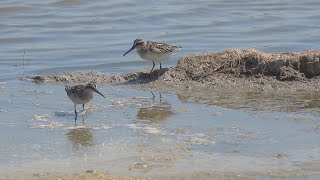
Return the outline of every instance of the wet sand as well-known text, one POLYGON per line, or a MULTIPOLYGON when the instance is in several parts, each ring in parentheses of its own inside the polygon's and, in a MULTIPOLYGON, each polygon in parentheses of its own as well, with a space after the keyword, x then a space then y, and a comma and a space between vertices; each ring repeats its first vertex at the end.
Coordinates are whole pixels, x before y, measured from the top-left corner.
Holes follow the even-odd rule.
MULTIPOLYGON (((217 53, 211 52, 183 57, 179 61, 175 67, 156 70, 149 76, 147 69, 140 72, 116 74, 109 74, 97 72, 63 72, 51 74, 43 74, 25 77, 20 79, 37 83, 72 84, 85 83, 92 81, 102 84, 112 84, 137 89, 163 91, 175 93, 181 102, 206 104, 235 109, 247 107, 255 112, 267 111, 288 112, 294 112, 318 107, 319 102, 310 100, 320 88, 319 73, 320 75, 320 65, 319 61, 320 51, 306 51, 299 53, 265 53, 252 49, 245 50, 229 50, 217 53), (237 97, 234 101, 230 101, 229 95, 237 97)), ((27 179, 192 179, 196 178, 213 179, 226 179, 287 178, 319 177, 320 168, 319 163, 306 160, 294 165, 286 162, 282 164, 281 161, 287 158, 285 154, 275 154, 269 157, 258 158, 250 157, 235 157, 235 159, 244 162, 232 162, 232 153, 228 154, 229 159, 216 159, 218 164, 229 164, 229 169, 224 169, 220 167, 209 168, 204 165, 194 164, 200 168, 189 173, 189 170, 174 173, 170 171, 170 167, 177 167, 175 159, 182 155, 186 164, 192 164, 192 158, 188 158, 188 150, 185 148, 185 153, 166 159, 156 159, 144 156, 144 161, 125 165, 131 173, 115 174, 97 170, 89 170, 85 172, 74 174, 66 174, 50 172, 22 175, 27 179), (251 171, 249 167, 242 169, 243 164, 249 164, 250 160, 254 162, 263 162, 269 165, 260 165, 265 169, 255 169, 251 171), (161 176, 153 170, 153 165, 157 167, 156 169, 167 173, 161 176), (168 168, 158 166, 156 162, 166 162, 161 164, 169 165, 168 168)), ((174 113, 170 111, 170 105, 161 105, 161 111, 154 111, 159 107, 142 108, 138 111, 137 118, 142 120, 146 118, 161 121, 174 113)), ((7 176, 13 179, 18 179, 23 176, 20 174, 16 176, 11 174, 7 176)), ((219 116, 218 112, 212 116, 219 116)), ((293 118, 292 121, 300 121, 293 118)), ((202 159, 202 163, 207 162, 202 159)))
MULTIPOLYGON (((178 180, 187 179, 213 179, 222 180, 229 179, 244 180, 280 178, 280 179, 284 179, 288 178, 293 179, 299 179, 307 177, 317 179, 320 175, 320 164, 313 162, 305 162, 304 167, 304 171, 301 171, 299 168, 284 164, 270 169, 269 168, 258 172, 253 171, 244 173, 242 170, 236 170, 236 168, 233 172, 227 171, 213 170, 209 170, 195 171, 189 168, 189 173, 186 171, 174 174, 165 172, 165 168, 160 169, 163 173, 156 175, 132 175, 135 174, 140 174, 142 173, 133 172, 129 175, 111 174, 106 171, 99 171, 92 169, 79 173, 46 172, 34 173, 16 172, 11 174, 7 173, 2 173, 1 179, 11 180, 20 179, 29 180, 33 179, 49 180, 53 179, 70 180, 92 180, 96 179, 109 180, 132 180, 155 179, 180 179, 178 180)), ((141 171, 139 172, 148 171, 151 167, 145 164, 134 164, 131 168, 135 171, 141 171)), ((277 161, 281 161, 284 157, 279 154, 269 158, 269 160, 277 161)))
POLYGON ((135 85, 142 86, 146 88, 152 87, 157 89, 166 88, 182 88, 199 87, 213 88, 217 87, 232 88, 237 88, 246 91, 280 91, 287 92, 310 91, 319 91, 320 83, 318 75, 320 75, 320 51, 315 51, 311 50, 298 53, 291 52, 279 53, 266 53, 252 49, 244 50, 228 50, 221 52, 211 52, 195 55, 191 55, 181 58, 176 66, 172 68, 165 68, 153 71, 150 76, 147 69, 142 72, 115 74, 108 74, 97 72, 63 72, 51 74, 43 74, 30 76, 20 78, 23 80, 28 80, 40 83, 60 83, 64 84, 69 83, 73 84, 93 81, 97 83, 119 83, 127 85, 135 85))
POLYGON ((111 175, 107 173, 94 171, 95 170, 88 170, 88 171, 82 174, 67 174, 61 175, 53 173, 38 173, 30 175, 26 174, 22 174, 10 176, 5 177, 6 180, 22 179, 27 180, 32 180, 36 179, 49 180, 55 179, 68 180, 92 180, 96 179, 107 180, 136 180, 159 179, 180 179, 178 180, 187 179, 196 179, 194 178, 201 179, 234 179, 241 180, 239 179, 248 180, 253 179, 248 176, 244 176, 233 174, 220 174, 205 172, 200 172, 192 174, 167 175, 159 176, 133 176, 115 175, 111 175))

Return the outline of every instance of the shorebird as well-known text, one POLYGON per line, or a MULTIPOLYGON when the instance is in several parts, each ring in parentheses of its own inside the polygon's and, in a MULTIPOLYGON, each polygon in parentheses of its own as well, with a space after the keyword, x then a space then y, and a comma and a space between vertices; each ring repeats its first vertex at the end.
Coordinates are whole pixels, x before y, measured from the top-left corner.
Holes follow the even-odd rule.
POLYGON ((136 50, 138 54, 142 59, 151 61, 153 62, 153 66, 149 74, 151 74, 155 66, 155 61, 160 63, 160 71, 162 68, 161 62, 164 61, 169 60, 171 57, 172 53, 183 48, 180 46, 174 46, 162 43, 150 41, 148 41, 141 39, 136 39, 133 44, 133 46, 122 56, 124 56, 134 49, 136 49, 136 50))
POLYGON ((93 93, 95 92, 99 94, 103 97, 105 98, 105 96, 97 90, 97 87, 95 83, 91 82, 86 85, 76 85, 71 87, 67 85, 65 87, 65 91, 66 91, 69 98, 74 104, 75 112, 75 121, 77 118, 77 114, 76 105, 78 104, 82 104, 83 108, 83 112, 84 110, 84 105, 90 101, 93 97, 93 93))

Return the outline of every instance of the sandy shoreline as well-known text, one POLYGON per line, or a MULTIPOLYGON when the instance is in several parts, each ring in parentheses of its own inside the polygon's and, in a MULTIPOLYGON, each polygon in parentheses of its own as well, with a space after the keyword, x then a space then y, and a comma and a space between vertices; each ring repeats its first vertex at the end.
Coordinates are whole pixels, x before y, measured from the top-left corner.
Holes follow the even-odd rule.
POLYGON ((8 180, 23 179, 27 180, 36 179, 49 180, 53 179, 68 180, 92 180, 96 179, 107 180, 136 180, 159 179, 195 179, 193 178, 200 179, 240 179, 244 179, 246 180, 253 179, 252 177, 234 174, 219 174, 204 172, 200 172, 193 174, 168 175, 158 176, 139 176, 131 175, 133 176, 123 175, 112 175, 107 173, 94 171, 89 170, 88 172, 81 174, 73 173, 75 174, 62 174, 64 175, 57 173, 37 173, 29 175, 27 174, 23 174, 11 175, 3 177, 4 179, 8 180))
POLYGON ((320 83, 318 75, 320 75, 320 51, 304 51, 300 53, 294 53, 290 52, 284 53, 272 53, 270 54, 251 49, 245 50, 228 50, 221 52, 209 52, 197 55, 192 55, 181 58, 176 66, 172 68, 165 68, 161 70, 155 70, 150 76, 147 70, 141 72, 114 74, 109 74, 97 72, 62 72, 50 74, 43 74, 30 76, 20 78, 23 80, 28 80, 38 82, 69 84, 84 83, 91 81, 104 84, 113 83, 117 83, 143 86, 156 88, 164 85, 175 88, 180 87, 200 86, 212 88, 217 87, 225 87, 263 91, 277 91, 281 90, 293 92, 298 91, 319 91, 320 87, 320 83))
MULTIPOLYGON (((320 51, 306 51, 299 53, 266 53, 251 49, 245 50, 229 50, 222 52, 210 52, 197 55, 192 55, 181 58, 176 66, 172 68, 165 68, 160 71, 156 70, 149 76, 149 68, 140 72, 113 74, 97 72, 61 72, 50 74, 44 74, 22 77, 21 80, 30 81, 37 83, 68 84, 83 84, 93 81, 100 84, 114 84, 124 86, 131 86, 140 89, 149 89, 176 93, 181 102, 192 102, 217 105, 230 108, 253 107, 258 111, 271 110, 276 107, 279 112, 292 112, 304 109, 318 107, 318 102, 308 101, 306 104, 304 98, 308 99, 304 93, 314 94, 320 90, 320 64, 319 60, 320 51), (223 96, 235 96, 243 98, 232 100, 223 96), (246 93, 248 92, 268 92, 264 94, 246 93), (287 97, 288 101, 283 101, 283 97, 287 97), (297 101, 305 102, 297 105, 297 101), (235 94, 244 92, 242 95, 235 94)), ((273 162, 282 164, 273 166, 264 166, 260 169, 251 171, 250 167, 244 172, 235 168, 228 171, 219 171, 213 167, 199 171, 181 172, 176 170, 174 174, 165 174, 165 170, 161 168, 156 170, 164 171, 164 175, 146 174, 138 171, 145 168, 143 164, 139 164, 127 173, 117 174, 108 171, 90 170, 79 173, 68 174, 52 172, 33 173, 25 172, 1 175, 0 179, 106 179, 255 179, 261 177, 274 178, 299 178, 319 176, 320 163, 314 162, 302 162, 298 165, 293 163, 280 163, 286 158, 280 154, 251 162, 273 162)), ((232 161, 230 166, 236 164, 232 161)), ((178 165, 171 163, 174 167, 178 165)))
MULTIPOLYGON (((275 167, 271 169, 267 168, 265 171, 257 172, 244 172, 235 170, 234 172, 223 172, 214 170, 210 171, 202 170, 204 171, 193 171, 191 168, 189 173, 184 172, 173 174, 168 174, 162 169, 158 169, 164 173, 153 175, 146 174, 142 175, 145 173, 136 171, 129 174, 113 174, 106 171, 99 171, 92 169, 80 173, 78 172, 72 173, 50 172, 41 172, 33 173, 21 171, 12 173, 7 173, 0 175, 0 179, 13 180, 20 179, 29 180, 33 179, 49 180, 53 179, 68 180, 92 180, 96 179, 109 180, 131 180, 154 179, 180 179, 178 180, 187 179, 215 179, 220 180, 226 179, 249 180, 263 178, 271 179, 273 178, 280 179, 293 178, 301 179, 308 177, 313 178, 311 177, 318 178, 320 175, 319 170, 320 166, 319 163, 314 163, 310 162, 305 164, 306 169, 302 170, 296 167, 292 167, 289 165, 283 165, 283 167, 275 167)), ((276 162, 280 160, 284 157, 273 157, 276 162)), ((143 170, 143 167, 137 169, 143 170)))

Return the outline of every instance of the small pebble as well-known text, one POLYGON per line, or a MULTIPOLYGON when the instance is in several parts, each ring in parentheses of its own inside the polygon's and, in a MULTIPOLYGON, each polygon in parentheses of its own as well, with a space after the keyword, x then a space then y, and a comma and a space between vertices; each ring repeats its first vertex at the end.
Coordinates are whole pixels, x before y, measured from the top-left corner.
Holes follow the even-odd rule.
POLYGON ((87 170, 86 173, 95 173, 97 171, 93 170, 87 170))

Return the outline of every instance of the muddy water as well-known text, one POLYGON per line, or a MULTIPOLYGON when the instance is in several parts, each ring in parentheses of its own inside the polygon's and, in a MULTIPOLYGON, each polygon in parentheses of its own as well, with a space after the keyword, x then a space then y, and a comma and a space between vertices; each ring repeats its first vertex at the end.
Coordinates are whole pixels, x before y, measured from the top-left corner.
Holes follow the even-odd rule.
POLYGON ((166 42, 183 46, 183 51, 178 52, 171 61, 164 63, 163 66, 174 66, 179 56, 211 50, 217 51, 233 48, 254 48, 264 51, 298 51, 318 48, 319 37, 318 8, 320 4, 316 1, 275 1, 261 2, 245 1, 240 3, 236 1, 164 1, 151 3, 147 1, 118 1, 114 2, 70 0, 32 1, 5 1, 0 2, 1 49, 0 70, 0 178, 20 174, 24 175, 63 174, 84 173, 89 170, 118 175, 161 176, 187 177, 191 175, 202 177, 222 177, 226 175, 237 177, 256 177, 268 179, 283 177, 300 179, 307 175, 314 177, 319 175, 320 149, 319 96, 313 92, 283 93, 266 93, 228 89, 210 89, 196 88, 177 90, 167 89, 153 89, 120 84, 99 86, 99 90, 106 94, 107 99, 96 96, 94 100, 86 106, 86 111, 78 120, 75 126, 72 104, 66 96, 62 85, 40 84, 19 81, 18 77, 40 73, 68 71, 96 71, 116 73, 137 71, 151 66, 150 62, 141 61, 134 53, 125 58, 121 56, 130 46, 133 40, 138 37, 166 42))
POLYGON ((318 140, 320 133, 316 96, 312 94, 272 94, 237 92, 233 90, 218 89, 209 91, 205 89, 179 90, 175 92, 160 92, 123 85, 99 86, 100 90, 106 94, 107 100, 96 96, 93 102, 88 105, 85 112, 78 119, 75 125, 72 105, 64 94, 64 89, 60 85, 40 84, 35 84, 28 82, 15 81, 1 85, 5 87, 1 94, 2 99, 1 112, 1 124, 0 139, 2 143, 1 150, 1 174, 6 175, 17 172, 35 174, 44 173, 84 173, 89 170, 94 170, 111 174, 153 176, 161 176, 164 170, 168 176, 187 176, 202 173, 207 175, 213 173, 209 177, 226 174, 239 174, 243 177, 259 176, 271 178, 280 177, 300 177, 304 175, 317 175, 319 171, 320 149, 318 140))

